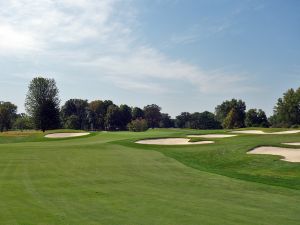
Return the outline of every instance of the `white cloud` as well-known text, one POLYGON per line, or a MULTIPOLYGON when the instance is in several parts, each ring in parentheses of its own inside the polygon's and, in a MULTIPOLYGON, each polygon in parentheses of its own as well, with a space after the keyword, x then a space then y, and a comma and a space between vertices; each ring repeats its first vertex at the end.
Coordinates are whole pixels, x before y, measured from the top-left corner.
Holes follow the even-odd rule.
POLYGON ((8 24, 0 24, 0 47, 2 54, 3 52, 10 53, 15 53, 15 51, 19 50, 28 51, 32 51, 37 50, 37 49, 42 47, 41 43, 35 40, 34 36, 29 32, 20 30, 17 30, 12 26, 8 24))
MULTIPOLYGON (((204 71, 200 67, 178 59, 173 59, 154 47, 140 44, 137 36, 134 31, 137 19, 135 9, 132 5, 132 1, 107 0, 8 0, 0 2, 0 49, 2 57, 9 55, 15 55, 15 51, 33 56, 26 59, 30 61, 42 61, 51 64, 50 60, 60 63, 60 67, 74 66, 83 68, 85 72, 95 76, 104 76, 118 86, 127 89, 140 91, 151 90, 158 92, 168 88, 167 81, 171 82, 176 81, 189 83, 201 92, 207 93, 224 92, 230 92, 243 89, 244 76, 232 74, 221 71, 204 71), (36 56, 36 52, 40 53, 38 58, 36 56), (90 72, 91 69, 98 72, 90 72)), ((184 38, 184 41, 192 40, 196 37, 184 38)), ((218 32, 226 28, 214 30, 214 32, 218 32)))

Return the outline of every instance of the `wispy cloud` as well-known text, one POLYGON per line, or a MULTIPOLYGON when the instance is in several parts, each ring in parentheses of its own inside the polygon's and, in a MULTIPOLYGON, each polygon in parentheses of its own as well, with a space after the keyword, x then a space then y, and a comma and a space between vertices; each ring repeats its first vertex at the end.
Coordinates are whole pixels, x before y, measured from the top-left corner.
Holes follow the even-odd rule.
MULTIPOLYGON (((38 0, 8 0, 0 2, 0 57, 26 55, 26 62, 51 63, 59 65, 53 69, 60 74, 68 68, 79 68, 92 76, 107 79, 121 88, 140 91, 149 91, 162 92, 169 89, 168 82, 178 81, 187 82, 200 92, 209 93, 232 92, 236 90, 246 90, 245 76, 240 74, 234 74, 224 71, 207 71, 182 59, 174 59, 153 46, 141 44, 138 37, 135 33, 135 27, 137 19, 134 1, 106 0, 38 0)), ((191 31, 181 37, 174 37, 173 42, 193 42, 199 37, 191 31)), ((222 23, 208 32, 213 33, 221 32, 228 28, 230 24, 222 23)))

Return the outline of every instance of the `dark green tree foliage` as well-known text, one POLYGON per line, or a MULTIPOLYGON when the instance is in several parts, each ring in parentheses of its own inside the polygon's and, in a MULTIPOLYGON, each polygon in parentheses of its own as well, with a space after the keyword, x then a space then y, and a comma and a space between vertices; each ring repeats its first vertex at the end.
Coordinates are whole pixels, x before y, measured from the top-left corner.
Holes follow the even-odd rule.
POLYGON ((220 122, 215 119, 215 115, 213 113, 206 111, 201 113, 197 112, 192 114, 190 120, 190 128, 195 129, 218 129, 221 127, 220 122))
POLYGON ((110 105, 114 105, 113 101, 109 100, 105 100, 103 103, 104 105, 104 111, 107 112, 108 108, 110 105))
POLYGON ((146 120, 144 119, 134 119, 136 120, 132 120, 128 125, 128 127, 129 131, 138 132, 146 131, 148 129, 148 125, 146 120))
POLYGON ((161 115, 161 119, 159 125, 162 128, 169 128, 174 127, 174 121, 171 119, 170 115, 166 113, 162 113, 161 115))
POLYGON ((159 127, 159 123, 161 119, 161 109, 158 105, 154 104, 150 105, 148 105, 144 107, 144 112, 145 118, 148 124, 148 126, 152 128, 159 127))
POLYGON ((31 118, 27 115, 23 113, 22 113, 18 115, 17 114, 17 119, 15 121, 13 125, 14 129, 21 130, 21 131, 25 130, 34 129, 34 125, 31 118))
POLYGON ((120 128, 120 110, 118 106, 114 105, 109 105, 107 111, 105 119, 105 124, 106 130, 119 130, 120 128))
POLYGON ((268 120, 264 111, 260 109, 259 110, 255 109, 249 109, 246 114, 245 125, 248 127, 268 127, 268 120))
POLYGON ((59 105, 60 101, 58 95, 58 88, 56 87, 56 83, 54 79, 50 79, 38 77, 32 80, 29 86, 29 89, 26 97, 25 106, 28 113, 33 120, 36 129, 40 129, 44 131, 48 129, 55 129, 60 127, 59 112, 59 105))
POLYGON ((125 130, 127 129, 127 125, 131 122, 132 118, 132 113, 131 109, 128 105, 124 104, 126 105, 120 105, 119 112, 120 110, 120 129, 125 130))
POLYGON ((35 117, 34 116, 34 120, 36 128, 41 130, 44 132, 47 130, 56 129, 60 127, 60 123, 59 110, 58 106, 52 101, 51 100, 47 100, 43 102, 39 108, 35 117))
POLYGON ((107 108, 103 101, 99 100, 97 100, 89 103, 88 107, 88 111, 87 116, 88 114, 88 120, 90 127, 91 130, 103 130, 104 128, 105 117, 107 108))
POLYGON ((144 111, 140 108, 138 107, 134 107, 132 110, 132 118, 133 120, 140 119, 144 118, 144 111))
POLYGON ((299 87, 296 91, 293 89, 289 89, 285 94, 284 92, 283 98, 279 98, 276 105, 274 109, 274 116, 271 120, 272 122, 272 126, 287 127, 300 124, 300 89, 299 87))
POLYGON ((70 99, 62 106, 61 110, 61 114, 65 127, 65 128, 74 129, 87 129, 88 127, 87 114, 88 105, 88 101, 87 100, 77 99, 70 99), (77 119, 77 121, 74 120, 77 119))
POLYGON ((180 115, 176 116, 175 122, 175 126, 179 128, 189 128, 190 126, 191 114, 187 112, 182 112, 180 115))
POLYGON ((221 123, 224 128, 229 128, 228 125, 232 123, 233 127, 236 128, 240 128, 245 127, 245 120, 246 112, 245 114, 246 107, 246 103, 241 100, 231 99, 233 100, 228 101, 228 100, 223 102, 222 104, 217 106, 215 110, 216 115, 216 119, 221 123), (228 123, 230 119, 235 119, 229 123, 228 123), (230 111, 231 113, 230 117, 229 115, 230 111), (226 124, 225 122, 226 119, 226 124))
POLYGON ((0 129, 2 133, 4 130, 8 130, 12 128, 12 125, 17 116, 16 111, 17 113, 17 106, 9 102, 4 102, 0 101, 0 129))

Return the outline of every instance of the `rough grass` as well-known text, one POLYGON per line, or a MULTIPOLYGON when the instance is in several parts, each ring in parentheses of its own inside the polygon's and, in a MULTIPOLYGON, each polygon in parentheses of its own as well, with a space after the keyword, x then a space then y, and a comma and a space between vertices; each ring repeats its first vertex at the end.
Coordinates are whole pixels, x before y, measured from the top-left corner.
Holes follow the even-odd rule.
POLYGON ((278 156, 246 155, 246 151, 258 145, 278 145, 282 142, 299 141, 300 135, 242 135, 232 138, 216 139, 216 144, 196 146, 152 146, 135 144, 134 140, 158 137, 183 137, 187 134, 200 133, 208 133, 204 131, 165 129, 140 133, 120 132, 98 133, 85 137, 50 141, 41 134, 32 134, 21 142, 17 137, 9 143, 1 142, 0 147, 0 224, 134 224, 208 224, 226 224, 230 225, 251 224, 267 225, 282 224, 299 224, 300 198, 299 182, 300 174, 300 164, 280 161, 278 156))

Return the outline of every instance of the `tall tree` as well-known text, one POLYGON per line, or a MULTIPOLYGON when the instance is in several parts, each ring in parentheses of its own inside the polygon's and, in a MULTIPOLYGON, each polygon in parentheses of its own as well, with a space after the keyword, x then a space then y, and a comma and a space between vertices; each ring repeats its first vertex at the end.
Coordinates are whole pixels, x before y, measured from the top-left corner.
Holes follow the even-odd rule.
POLYGON ((240 128, 245 126, 245 120, 246 112, 245 114, 246 107, 246 103, 241 100, 231 99, 233 100, 228 101, 228 100, 223 102, 222 104, 217 106, 215 110, 216 118, 224 127, 227 127, 223 124, 225 123, 225 119, 227 118, 226 125, 228 125, 228 116, 231 111, 231 115, 232 114, 230 117, 235 120, 236 121, 232 121, 234 125, 235 128, 240 128), (232 118, 232 115, 234 114, 234 117, 232 118))
POLYGON ((264 111, 260 109, 259 110, 255 109, 249 109, 246 114, 245 125, 248 127, 268 127, 268 120, 264 111))
POLYGON ((5 130, 7 130, 11 129, 13 123, 17 116, 16 111, 17 113, 17 106, 13 104, 10 102, 4 102, 0 101, 0 131, 2 132, 5 130))
POLYGON ((100 130, 104 129, 104 125, 106 112, 107 108, 104 102, 100 100, 96 100, 91 102, 88 104, 88 120, 90 125, 90 129, 95 130, 100 130))
POLYGON ((63 119, 64 124, 66 128, 75 129, 88 129, 87 116, 88 100, 76 99, 70 99, 62 106, 61 111, 61 115, 63 119))
POLYGON ((32 80, 29 86, 29 89, 26 97, 25 106, 27 112, 33 119, 34 124, 36 129, 40 129, 44 132, 46 130, 51 129, 55 129, 60 127, 59 113, 59 107, 60 101, 58 95, 59 91, 57 87, 54 79, 43 78, 41 77, 37 77, 32 80))
POLYGON ((154 104, 150 105, 148 105, 144 107, 144 110, 145 118, 148 124, 148 126, 152 128, 159 127, 159 123, 161 119, 161 109, 158 105, 154 104))
POLYGON ((219 129, 221 126, 220 122, 216 120, 215 116, 213 113, 206 111, 205 111, 201 113, 197 112, 192 114, 190 120, 190 128, 197 129, 219 129))
POLYGON ((118 106, 114 105, 109 105, 107 111, 105 119, 105 124, 106 130, 119 130, 120 128, 120 110, 118 106))
POLYGON ((134 107, 132 110, 132 118, 133 120, 140 119, 144 118, 144 111, 140 108, 138 107, 134 107))
POLYGON ((175 126, 179 128, 190 128, 190 126, 191 114, 188 112, 182 112, 180 115, 176 116, 175 122, 175 126))
POLYGON ((166 113, 162 113, 161 115, 161 119, 159 125, 162 128, 167 128, 174 127, 174 121, 172 120, 170 115, 166 113))
POLYGON ((300 123, 300 88, 299 88, 295 91, 294 89, 290 89, 286 92, 283 94, 283 98, 279 98, 275 107, 274 108, 274 116, 276 116, 276 120, 278 124, 275 125, 278 126, 286 126, 288 127, 294 125, 299 125, 300 123))
POLYGON ((131 122, 132 118, 132 113, 131 109, 128 105, 124 104, 125 105, 120 105, 120 109, 119 107, 120 113, 120 127, 122 130, 126 130, 127 129, 127 125, 131 122))

